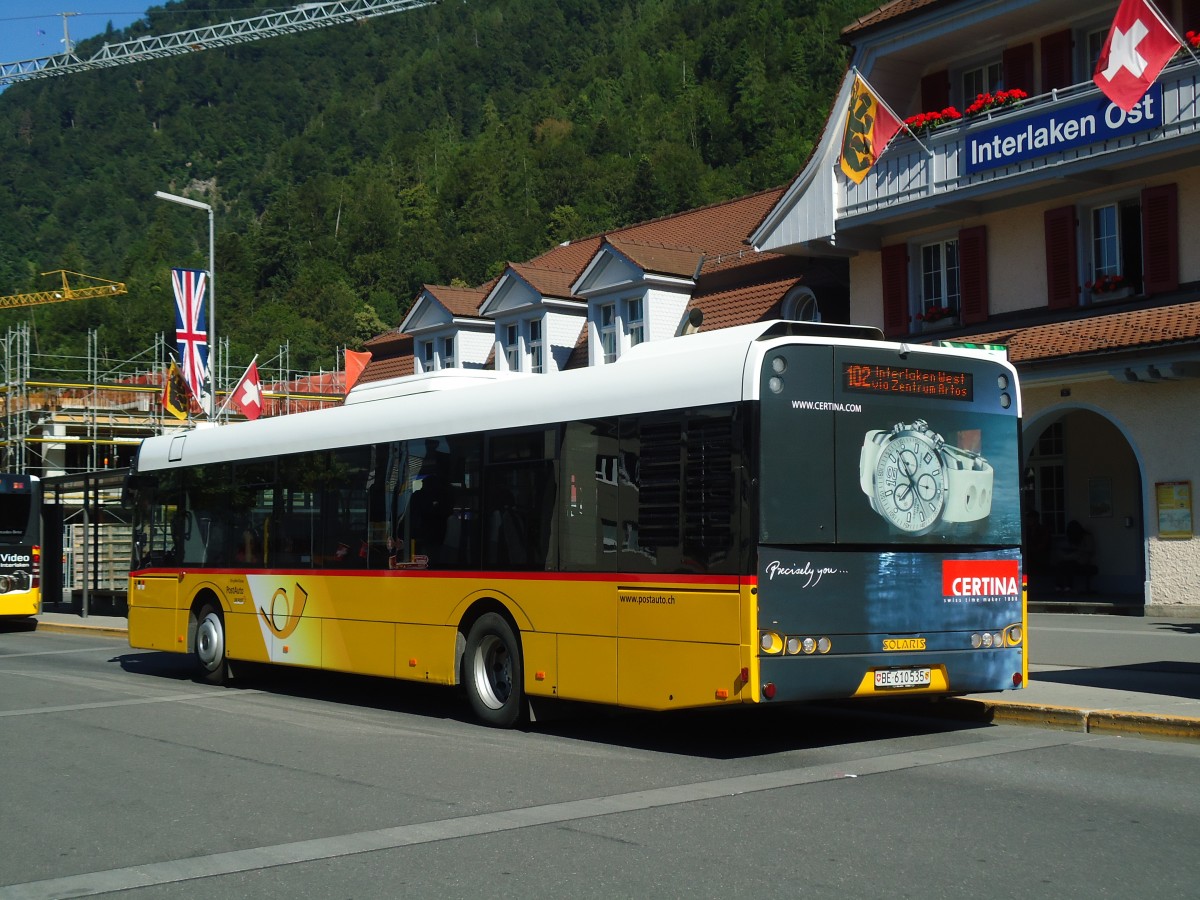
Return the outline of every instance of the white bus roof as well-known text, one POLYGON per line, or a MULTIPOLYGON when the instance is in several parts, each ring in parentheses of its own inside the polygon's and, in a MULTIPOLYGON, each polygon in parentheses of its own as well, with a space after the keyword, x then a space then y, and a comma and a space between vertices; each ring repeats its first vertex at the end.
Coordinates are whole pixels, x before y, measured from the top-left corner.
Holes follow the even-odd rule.
MULTIPOLYGON (((810 342, 882 347, 877 329, 788 322, 763 322, 642 344, 623 354, 616 363, 540 375, 524 375, 480 370, 410 377, 356 387, 343 406, 145 439, 136 466, 143 471, 193 464, 243 459, 425 437, 607 417, 666 409, 685 409, 757 397, 759 361, 770 347, 782 342, 810 342)), ((933 350, 948 355, 963 355, 961 350, 933 350)))

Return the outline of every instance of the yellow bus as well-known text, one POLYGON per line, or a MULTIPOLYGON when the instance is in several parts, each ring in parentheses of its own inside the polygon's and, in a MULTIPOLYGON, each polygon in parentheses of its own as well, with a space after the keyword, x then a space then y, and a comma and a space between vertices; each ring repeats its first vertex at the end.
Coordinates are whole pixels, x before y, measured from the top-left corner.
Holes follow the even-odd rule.
POLYGON ((41 484, 36 476, 13 473, 0 473, 0 617, 29 617, 41 613, 41 484))
POLYGON ((221 683, 239 661, 303 666, 463 687, 480 721, 510 727, 541 701, 587 701, 653 710, 842 697, 959 693, 1019 688, 1026 675, 1020 548, 1019 395, 1015 370, 1006 360, 980 351, 885 343, 876 329, 776 321, 643 343, 606 366, 536 375, 453 369, 356 387, 342 407, 150 438, 142 444, 127 489, 136 524, 128 603, 130 646, 195 655, 202 678, 221 683))

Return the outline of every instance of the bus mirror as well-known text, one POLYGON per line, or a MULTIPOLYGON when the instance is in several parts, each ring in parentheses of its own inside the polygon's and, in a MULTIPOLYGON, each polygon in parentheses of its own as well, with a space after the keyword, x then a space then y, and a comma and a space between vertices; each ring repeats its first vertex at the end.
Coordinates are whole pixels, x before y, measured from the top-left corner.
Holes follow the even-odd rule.
POLYGON ((157 479, 153 476, 133 473, 126 476, 122 489, 120 502, 123 509, 130 510, 134 509, 134 495, 142 491, 151 490, 156 486, 157 479))

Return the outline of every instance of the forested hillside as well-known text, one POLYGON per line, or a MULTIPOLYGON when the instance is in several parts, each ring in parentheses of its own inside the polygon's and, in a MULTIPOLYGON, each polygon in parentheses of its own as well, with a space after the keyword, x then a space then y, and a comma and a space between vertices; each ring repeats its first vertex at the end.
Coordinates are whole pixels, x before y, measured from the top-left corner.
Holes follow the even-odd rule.
MULTIPOLYGON (((557 242, 779 185, 796 175, 817 139, 846 61, 839 30, 875 0, 514 0, 445 0, 434 7, 181 57, 15 85, 0 95, 0 296, 50 287, 37 273, 61 267, 129 283, 128 296, 5 311, 0 328, 32 319, 41 352, 84 352, 87 328, 99 328, 102 348, 115 358, 133 357, 174 327, 168 269, 174 265, 207 268, 208 232, 205 214, 153 199, 157 189, 212 202, 216 215, 218 326, 242 364, 290 339, 293 368, 332 367, 335 351, 397 324, 422 283, 482 282, 510 260, 525 260, 557 242)), ((186 0, 155 9, 131 33, 112 32, 109 42, 244 17, 279 1, 186 0)))

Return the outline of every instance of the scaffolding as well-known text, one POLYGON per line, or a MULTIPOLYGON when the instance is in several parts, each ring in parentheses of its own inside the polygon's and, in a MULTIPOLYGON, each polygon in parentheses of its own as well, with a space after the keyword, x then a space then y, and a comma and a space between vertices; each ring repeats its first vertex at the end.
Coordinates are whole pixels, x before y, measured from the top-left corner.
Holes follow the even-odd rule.
MULTIPOLYGON (((161 401, 164 378, 173 351, 160 334, 153 347, 130 359, 114 359, 101 348, 97 330, 87 332, 87 353, 83 357, 41 353, 34 348, 29 324, 10 327, 2 340, 0 399, 3 403, 0 470, 50 477, 108 470, 130 466, 137 446, 146 437, 188 429, 204 419, 197 405, 185 422, 166 412, 161 401)), ((291 372, 289 347, 284 343, 276 356, 258 364, 264 387, 264 415, 280 415, 340 404, 344 396, 344 371, 291 372)), ((220 396, 226 396, 242 376, 243 368, 229 365, 228 341, 222 341, 224 366, 213 375, 220 396)), ((218 425, 238 419, 237 410, 225 409, 218 425)))

